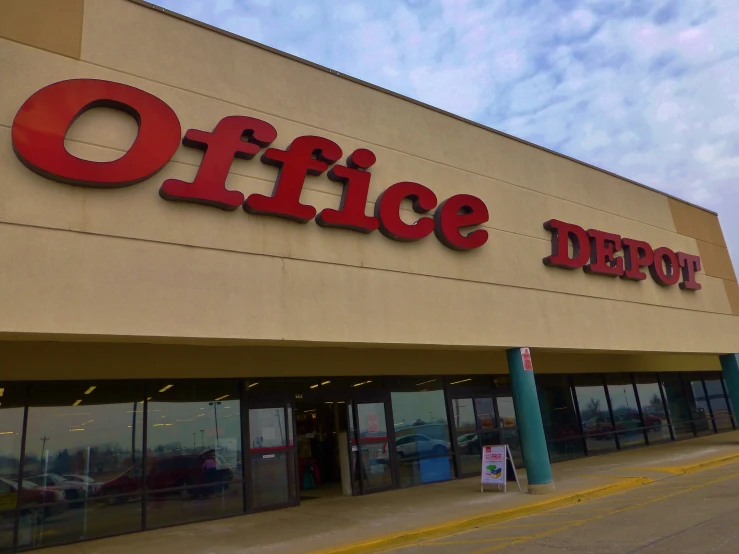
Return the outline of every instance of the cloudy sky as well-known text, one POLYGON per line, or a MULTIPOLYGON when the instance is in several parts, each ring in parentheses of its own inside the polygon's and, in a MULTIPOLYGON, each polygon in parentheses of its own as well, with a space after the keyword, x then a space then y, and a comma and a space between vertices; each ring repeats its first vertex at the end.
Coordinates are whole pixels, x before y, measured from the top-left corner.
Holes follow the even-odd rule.
POLYGON ((208 0, 153 0, 161 6, 413 98, 590 163, 718 212, 736 265, 739 261, 739 138, 739 0, 208 0))

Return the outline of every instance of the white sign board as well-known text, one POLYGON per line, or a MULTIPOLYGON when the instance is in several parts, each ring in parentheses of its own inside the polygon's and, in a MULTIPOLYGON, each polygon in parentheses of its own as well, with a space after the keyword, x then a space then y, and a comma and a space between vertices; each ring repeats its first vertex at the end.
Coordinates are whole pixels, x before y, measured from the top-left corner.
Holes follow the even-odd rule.
POLYGON ((508 445, 491 445, 489 446, 483 446, 482 453, 481 492, 484 490, 484 485, 496 485, 499 489, 502 484, 506 493, 507 491, 507 462, 509 461, 520 492, 521 489, 512 455, 508 445))
POLYGON ((482 453, 482 475, 481 484, 504 485, 506 482, 506 462, 507 454, 505 445, 497 446, 484 446, 482 453))

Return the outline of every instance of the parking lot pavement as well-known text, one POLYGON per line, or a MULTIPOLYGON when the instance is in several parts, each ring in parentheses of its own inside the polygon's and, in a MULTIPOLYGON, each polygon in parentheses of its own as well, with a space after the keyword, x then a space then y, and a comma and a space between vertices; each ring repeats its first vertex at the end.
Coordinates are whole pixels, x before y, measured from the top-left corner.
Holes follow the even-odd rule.
POLYGON ((685 475, 679 475, 619 494, 467 531, 382 552, 404 554, 447 554, 500 552, 522 554, 538 554, 542 552, 593 553, 660 553, 664 552, 699 553, 735 553, 739 551, 739 528, 736 524, 736 510, 739 503, 739 462, 733 462, 719 467, 685 475))

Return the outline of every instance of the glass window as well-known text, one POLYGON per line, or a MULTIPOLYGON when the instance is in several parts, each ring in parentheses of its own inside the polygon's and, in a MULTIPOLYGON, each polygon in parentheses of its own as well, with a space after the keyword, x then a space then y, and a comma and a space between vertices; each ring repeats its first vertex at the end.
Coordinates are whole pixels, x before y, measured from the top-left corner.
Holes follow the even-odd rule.
POLYGON ((630 374, 613 373, 606 376, 608 391, 611 401, 616 430, 621 448, 645 446, 644 427, 640 416, 634 388, 630 374))
POLYGON ((693 416, 690 404, 683 388, 681 373, 662 373, 660 375, 666 399, 668 412, 671 420, 674 434, 676 439, 690 438, 694 436, 693 431, 692 422, 693 416))
POLYGON ((650 444, 654 444, 671 440, 670 430, 667 421, 666 411, 662 399, 662 395, 658 379, 656 374, 648 373, 636 373, 634 376, 636 383, 636 387, 647 433, 650 444))
MULTIPOLYGON (((208 380, 163 381, 149 384, 146 485, 147 489, 147 524, 149 528, 241 513, 243 509, 243 493, 241 465, 242 458, 239 389, 237 380, 208 380)), ((284 427, 281 435, 275 426, 273 434, 261 433, 263 441, 284 441, 284 427)))
POLYGON ((698 435, 704 435, 714 433, 708 401, 703 385, 701 374, 697 372, 692 372, 684 375, 687 391, 688 401, 691 412, 691 417, 695 430, 698 435))
POLYGON ((380 402, 375 403, 357 403, 358 420, 358 424, 360 439, 371 439, 376 440, 387 439, 387 428, 385 410, 385 404, 380 402))
POLYGON ((395 425, 396 440, 415 434, 417 440, 407 445, 396 446, 398 454, 400 485, 407 486, 451 479, 452 475, 451 469, 449 431, 444 393, 440 379, 416 377, 410 378, 394 379, 390 380, 392 409, 395 425))
MULTIPOLYGON (((15 511, 18 499, 18 476, 20 468, 20 456, 25 398, 25 386, 11 383, 4 384, 0 381, 0 552, 12 551, 15 520, 15 511)), ((37 494, 21 489, 22 500, 30 494, 37 494)))
POLYGON ((704 373, 704 379, 709 401, 716 427, 719 432, 732 430, 733 428, 727 402, 721 380, 721 374, 717 372, 715 373, 704 373))
POLYGON ((23 511, 19 527, 19 546, 38 547, 140 530, 142 525, 141 508, 141 466, 143 458, 142 435, 144 388, 135 382, 74 382, 33 383, 29 389, 29 405, 21 500, 23 511))
POLYGON ((729 393, 727 386, 726 381, 722 375, 721 379, 724 386, 724 390, 726 393, 727 398, 729 406, 732 416, 735 420, 735 424, 736 422, 735 416, 736 412, 734 409, 733 402, 731 395, 729 393))
MULTIPOLYGON (((474 474, 480 472, 481 454, 481 449, 480 438, 478 434, 474 406, 474 399, 470 398, 456 398, 452 400, 453 420, 455 427, 457 439, 457 450, 459 454, 459 471, 464 475, 474 474)), ((404 439, 399 439, 398 444, 399 442, 404 439)))
POLYGON ((498 396, 496 400, 498 405, 499 423, 501 431, 501 444, 507 444, 510 448, 513 459, 517 467, 524 467, 524 462, 519 436, 513 398, 509 396, 498 396))
POLYGON ((574 378, 575 390, 585 437, 586 441, 588 454, 604 453, 615 450, 616 446, 613 427, 607 402, 603 380, 601 375, 576 375, 574 378))
POLYGON ((568 377, 564 375, 536 375, 536 381, 543 422, 548 444, 550 457, 553 462, 582 457, 584 455, 582 433, 579 425, 573 396, 568 377))

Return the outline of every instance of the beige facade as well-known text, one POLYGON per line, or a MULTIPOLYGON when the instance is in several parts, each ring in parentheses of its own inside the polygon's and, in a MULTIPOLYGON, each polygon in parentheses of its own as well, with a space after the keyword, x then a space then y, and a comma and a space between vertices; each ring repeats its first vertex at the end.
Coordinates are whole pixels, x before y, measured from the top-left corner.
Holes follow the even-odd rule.
MULTIPOLYGON (((9 378, 28 378, 29 359, 38 369, 38 378, 51 378, 50 361, 69 358, 63 378, 83 378, 100 362, 100 343, 116 342, 109 352, 118 352, 105 375, 145 377, 152 366, 163 375, 213 375, 205 362, 210 355, 224 361, 218 375, 275 374, 374 372, 395 360, 388 373, 453 372, 457 363, 468 372, 505 372, 503 348, 528 345, 536 350, 543 371, 586 371, 590 362, 602 370, 718 369, 717 354, 739 352, 739 287, 716 215, 608 173, 252 43, 131 0, 7 0, 0 18, 0 237, 0 350, 9 378), (134 86, 161 98, 176 111, 183 129, 211 130, 224 115, 250 115, 270 122, 279 132, 273 147, 283 149, 298 135, 319 135, 339 143, 346 156, 360 146, 376 152, 367 214, 380 192, 397 181, 415 181, 430 187, 441 200, 463 192, 482 198, 490 212, 488 243, 471 252, 450 251, 432 236, 415 243, 392 242, 376 232, 369 235, 207 207, 162 201, 157 192, 165 178, 193 180, 203 152, 182 145, 162 172, 140 184, 116 190, 84 189, 47 180, 24 167, 13 153, 9 132, 17 110, 30 95, 51 83, 74 78, 106 79, 134 86), (693 293, 647 281, 633 282, 544 267, 541 259, 550 253, 549 234, 541 225, 552 218, 612 232, 702 256, 701 291, 693 293), (253 361, 245 368, 229 364, 245 357, 253 361), (577 352, 591 352, 591 358, 572 357, 577 352), (138 359, 140 367, 132 369, 127 360, 138 359), (702 355, 676 359, 678 353, 702 355)), ((70 129, 66 145, 72 155, 103 162, 121 157, 136 137, 136 124, 121 112, 100 108, 85 113, 70 129)), ((234 160, 227 185, 244 193, 270 194, 278 171, 256 159, 234 160)), ((301 199, 319 209, 338 206, 342 188, 324 176, 308 177, 301 199)), ((417 218, 407 205, 404 220, 417 218)))

